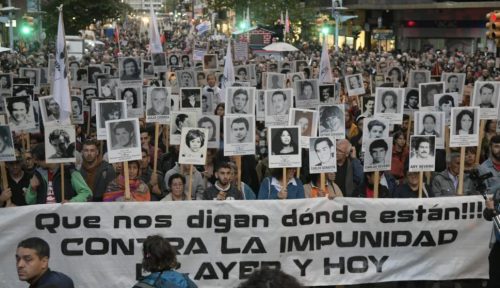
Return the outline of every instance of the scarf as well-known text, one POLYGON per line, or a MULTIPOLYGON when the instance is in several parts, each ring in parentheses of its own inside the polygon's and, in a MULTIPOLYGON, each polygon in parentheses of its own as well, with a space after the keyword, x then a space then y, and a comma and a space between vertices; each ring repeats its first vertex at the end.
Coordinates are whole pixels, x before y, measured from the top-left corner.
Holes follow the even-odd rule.
MULTIPOLYGON (((124 201, 125 197, 125 180, 124 176, 120 175, 108 185, 107 190, 103 196, 103 201, 105 202, 124 201)), ((131 199, 135 201, 150 201, 151 197, 149 191, 146 185, 141 179, 137 178, 135 179, 129 179, 129 184, 131 196, 131 199)))

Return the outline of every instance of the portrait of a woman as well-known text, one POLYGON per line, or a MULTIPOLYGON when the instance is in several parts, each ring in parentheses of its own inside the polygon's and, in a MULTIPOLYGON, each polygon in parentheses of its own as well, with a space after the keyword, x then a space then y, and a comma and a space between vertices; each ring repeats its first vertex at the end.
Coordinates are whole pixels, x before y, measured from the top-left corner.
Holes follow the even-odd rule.
POLYGON ((474 114, 472 111, 468 110, 463 110, 458 113, 456 120, 456 127, 455 129, 456 135, 469 135, 474 134, 473 123, 474 125, 474 114))
POLYGON ((140 71, 139 66, 136 60, 132 58, 128 58, 123 61, 122 68, 122 73, 120 79, 121 80, 140 80, 140 71))
POLYGON ((344 124, 343 122, 344 116, 340 108, 336 106, 327 106, 320 108, 320 136, 324 133, 333 133, 341 131, 343 128, 344 124))
POLYGON ((203 157, 202 148, 205 144, 205 135, 199 130, 194 129, 189 131, 186 135, 185 142, 191 153, 190 157, 203 157))
POLYGON ((395 92, 393 91, 387 91, 382 94, 382 106, 381 113, 397 113, 397 96, 395 92))
POLYGON ((281 129, 277 129, 275 134, 272 140, 272 151, 273 155, 281 155, 294 154, 298 154, 298 150, 297 139, 293 139, 299 135, 296 133, 292 134, 292 129, 288 128, 281 129))
POLYGON ((127 88, 123 90, 121 94, 122 100, 124 100, 126 101, 127 109, 133 109, 138 108, 137 93, 135 89, 133 88, 127 88))

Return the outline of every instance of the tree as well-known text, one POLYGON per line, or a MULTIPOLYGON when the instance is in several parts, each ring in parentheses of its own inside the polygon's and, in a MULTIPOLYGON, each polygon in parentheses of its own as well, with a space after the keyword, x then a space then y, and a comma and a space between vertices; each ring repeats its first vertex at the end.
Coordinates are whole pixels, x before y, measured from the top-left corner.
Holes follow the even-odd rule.
POLYGON ((44 17, 44 25, 48 39, 53 38, 57 34, 58 16, 58 12, 57 7, 63 3, 63 12, 65 31, 66 35, 77 35, 79 30, 85 29, 90 24, 100 20, 103 21, 120 17, 122 17, 133 10, 128 4, 123 3, 119 0, 47 0, 42 2, 42 10, 48 13, 44 17))

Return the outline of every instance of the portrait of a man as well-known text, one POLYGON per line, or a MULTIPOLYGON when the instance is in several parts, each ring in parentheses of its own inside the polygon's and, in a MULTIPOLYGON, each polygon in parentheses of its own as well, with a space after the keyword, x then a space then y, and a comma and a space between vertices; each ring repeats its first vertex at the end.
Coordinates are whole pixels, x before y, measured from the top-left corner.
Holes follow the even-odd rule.
POLYGON ((249 112, 247 111, 248 107, 247 106, 249 102, 249 91, 246 89, 241 88, 236 90, 235 90, 232 96, 232 105, 230 111, 231 114, 246 114, 249 112))
POLYGON ((374 165, 380 165, 385 164, 386 160, 386 156, 388 155, 388 151, 389 147, 387 143, 384 139, 377 139, 370 143, 369 148, 368 150, 371 157, 371 164, 374 165))
POLYGON ((328 137, 320 137, 314 139, 313 146, 309 148, 312 149, 316 155, 319 161, 319 162, 313 165, 321 167, 326 166, 336 166, 336 156, 335 158, 336 148, 334 142, 328 137))
POLYGON ((284 91, 279 91, 279 90, 271 93, 271 98, 270 96, 271 104, 271 108, 269 111, 268 115, 286 115, 288 111, 289 107, 289 100, 287 96, 284 91))
POLYGON ((410 146, 411 144, 412 151, 410 159, 410 165, 433 165, 435 160, 434 157, 435 147, 434 142, 435 144, 435 136, 412 136, 410 146))
POLYGON ((55 152, 51 155, 47 154, 48 158, 49 159, 72 158, 74 158, 75 145, 74 140, 76 139, 71 139, 70 134, 65 129, 61 129, 57 128, 50 132, 47 139, 49 144, 54 148, 55 152))
POLYGON ((231 122, 230 131, 230 136, 231 142, 229 143, 246 143, 253 140, 249 138, 249 135, 250 125, 248 120, 247 119, 243 117, 238 117, 240 118, 236 118, 231 122))
POLYGON ((168 90, 163 87, 153 87, 148 90, 149 94, 148 103, 148 107, 146 115, 149 116, 165 115, 169 115, 169 106, 167 101, 168 95, 168 90))
POLYGON ((6 105, 8 114, 8 119, 12 130, 16 131, 35 127, 35 123, 32 111, 31 101, 30 96, 18 96, 16 97, 11 97, 5 98, 6 105))

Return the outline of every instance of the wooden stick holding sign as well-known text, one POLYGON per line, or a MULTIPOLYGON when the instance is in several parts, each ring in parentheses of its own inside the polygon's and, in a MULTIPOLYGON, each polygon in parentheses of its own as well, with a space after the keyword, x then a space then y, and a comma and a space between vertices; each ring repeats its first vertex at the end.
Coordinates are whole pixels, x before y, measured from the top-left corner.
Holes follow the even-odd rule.
POLYGON ((26 143, 27 151, 30 151, 31 147, 29 146, 31 146, 30 139, 30 133, 26 133, 26 143))
POLYGON ((409 123, 408 125, 406 137, 406 142, 408 146, 408 143, 410 143, 411 127, 413 127, 412 125, 413 119, 413 115, 410 114, 409 117, 409 123))
POLYGON ((283 168, 282 186, 284 188, 288 187, 287 186, 287 169, 285 168, 283 168))
MULTIPOLYGON (((2 161, 1 163, 0 161, 0 170, 2 182, 2 190, 4 191, 8 189, 9 188, 7 174, 5 164, 6 163, 2 161)), ((12 205, 12 202, 10 198, 6 200, 6 207, 8 207, 12 205)))
POLYGON ((379 171, 375 171, 374 173, 373 171, 374 193, 374 198, 379 198, 379 190, 380 176, 379 171))
POLYGON ((235 155, 235 160, 237 168, 237 186, 239 191, 244 192, 242 191, 241 178, 241 155, 237 155, 236 157, 235 155))
POLYGON ((326 185, 326 177, 325 173, 320 173, 320 189, 322 189, 326 194, 327 197, 329 195, 326 185))
POLYGON ((460 196, 464 194, 464 169, 465 155, 465 151, 466 147, 461 147, 460 154, 460 168, 458 178, 457 196, 458 195, 460 196))
MULTIPOLYGON (((484 133, 486 121, 483 118, 480 122, 479 137, 480 142, 481 144, 484 136, 484 133)), ((475 160, 475 164, 478 165, 480 164, 480 160, 481 152, 482 145, 478 145, 477 147, 475 160)))
POLYGON ((158 156, 158 151, 159 133, 159 125, 161 125, 157 122, 155 122, 155 126, 154 143, 154 155, 153 166, 153 170, 152 177, 156 177, 155 176, 157 172, 158 156))
POLYGON ((65 187, 64 182, 65 184, 64 178, 65 180, 64 168, 64 164, 62 163, 60 163, 61 183, 61 203, 64 203, 65 199, 65 187))
POLYGON ((423 190, 423 186, 425 185, 423 181, 423 173, 425 172, 421 171, 419 173, 419 177, 418 194, 418 198, 422 198, 423 190))
POLYGON ((131 200, 130 184, 129 177, 129 170, 128 161, 124 161, 126 162, 123 162, 124 173, 125 187, 125 200, 131 200))
POLYGON ((193 166, 194 165, 190 164, 189 174, 189 178, 188 193, 188 198, 187 198, 188 200, 192 200, 192 188, 193 172, 193 166))
POLYGON ((164 149, 166 149, 165 153, 168 153, 169 151, 169 126, 167 125, 165 125, 163 130, 164 138, 164 143, 166 148, 164 149))

